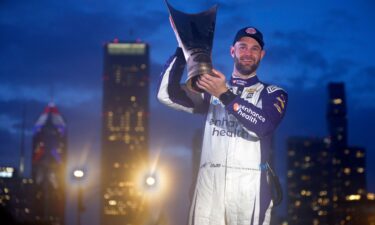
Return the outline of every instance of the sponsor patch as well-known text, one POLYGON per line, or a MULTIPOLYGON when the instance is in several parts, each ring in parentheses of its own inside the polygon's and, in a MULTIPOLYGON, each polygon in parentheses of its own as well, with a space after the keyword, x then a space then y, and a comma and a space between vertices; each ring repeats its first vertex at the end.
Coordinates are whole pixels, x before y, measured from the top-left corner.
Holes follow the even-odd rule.
POLYGON ((240 108, 240 105, 238 103, 234 103, 233 108, 233 109, 236 113, 240 108))
POLYGON ((245 98, 248 99, 253 97, 254 93, 248 93, 245 98))
POLYGON ((247 84, 247 82, 243 80, 237 79, 239 80, 235 79, 233 80, 233 84, 240 85, 238 86, 243 86, 247 84))
POLYGON ((285 107, 285 103, 286 103, 284 95, 281 95, 276 98, 277 102, 273 104, 279 113, 282 114, 283 111, 285 107))
POLYGON ((213 98, 211 100, 211 104, 216 105, 218 105, 222 104, 220 100, 217 98, 213 96, 213 98))
POLYGON ((247 28, 245 31, 246 33, 252 35, 252 34, 256 34, 256 30, 255 29, 251 27, 252 28, 247 28))
POLYGON ((277 103, 272 104, 276 107, 277 110, 281 115, 282 111, 280 107, 277 103))
POLYGON ((285 107, 285 99, 284 95, 280 95, 282 96, 277 97, 277 99, 280 103, 281 108, 284 109, 285 107))
POLYGON ((267 89, 267 93, 270 94, 278 90, 282 90, 283 89, 276 86, 272 85, 270 86, 268 86, 267 89))
POLYGON ((245 92, 250 93, 255 93, 256 89, 254 88, 250 88, 245 90, 247 91, 245 92))

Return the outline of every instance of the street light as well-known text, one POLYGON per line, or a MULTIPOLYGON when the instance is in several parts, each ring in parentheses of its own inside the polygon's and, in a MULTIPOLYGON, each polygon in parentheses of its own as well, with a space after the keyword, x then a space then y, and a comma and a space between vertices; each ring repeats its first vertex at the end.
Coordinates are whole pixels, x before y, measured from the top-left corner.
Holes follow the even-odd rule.
POLYGON ((73 177, 78 181, 77 206, 77 225, 81 225, 81 214, 85 209, 83 203, 83 192, 81 182, 82 184, 82 179, 84 178, 85 174, 83 170, 81 169, 75 169, 73 172, 73 177))

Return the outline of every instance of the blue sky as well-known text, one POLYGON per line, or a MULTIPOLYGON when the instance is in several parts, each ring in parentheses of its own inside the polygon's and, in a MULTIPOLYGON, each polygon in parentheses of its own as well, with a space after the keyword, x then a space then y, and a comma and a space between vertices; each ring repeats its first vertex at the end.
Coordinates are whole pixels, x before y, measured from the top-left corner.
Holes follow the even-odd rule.
MULTIPOLYGON (((167 202, 168 212, 174 215, 174 219, 184 217, 187 206, 186 186, 190 181, 191 138, 196 129, 201 128, 202 117, 171 111, 155 101, 156 85, 163 64, 174 51, 176 44, 173 32, 169 25, 167 9, 163 0, 116 1, 82 0, 52 1, 48 0, 30 1, 23 0, 17 1, 3 0, 0 6, 0 164, 16 165, 19 147, 19 129, 22 118, 22 108, 26 106, 28 131, 26 143, 30 146, 30 136, 32 125, 52 97, 68 123, 70 169, 88 161, 93 169, 100 159, 100 129, 102 54, 102 44, 113 39, 128 40, 140 39, 151 45, 151 84, 150 109, 151 131, 150 150, 155 153, 161 151, 161 161, 173 166, 176 176, 188 178, 176 181, 180 186, 181 192, 172 196, 167 202)), ((327 104, 327 82, 345 81, 347 96, 349 131, 349 144, 364 147, 367 151, 368 188, 375 193, 375 166, 371 163, 375 158, 372 129, 375 125, 375 46, 372 42, 375 38, 374 14, 375 4, 369 0, 348 1, 318 0, 314 1, 276 0, 253 1, 249 0, 223 1, 206 1, 198 0, 184 1, 170 0, 171 4, 179 10, 191 13, 202 11, 215 4, 219 4, 213 52, 213 62, 215 67, 230 77, 232 65, 229 49, 236 31, 244 26, 253 25, 260 29, 265 37, 266 56, 262 62, 258 74, 261 80, 279 85, 288 91, 290 100, 286 117, 278 130, 276 138, 276 162, 283 183, 285 184, 285 139, 290 136, 304 136, 323 137, 327 135, 325 112, 327 104)), ((93 203, 89 212, 99 209, 93 203)), ((90 214, 85 213, 87 222, 90 214)))

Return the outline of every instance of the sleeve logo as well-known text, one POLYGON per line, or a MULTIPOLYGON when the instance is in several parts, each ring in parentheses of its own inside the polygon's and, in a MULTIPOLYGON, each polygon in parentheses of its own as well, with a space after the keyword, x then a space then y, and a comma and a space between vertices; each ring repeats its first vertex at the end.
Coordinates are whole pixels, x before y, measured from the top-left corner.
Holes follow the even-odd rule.
POLYGON ((267 93, 270 94, 278 90, 282 90, 283 89, 276 86, 272 85, 270 86, 268 86, 267 89, 267 93))

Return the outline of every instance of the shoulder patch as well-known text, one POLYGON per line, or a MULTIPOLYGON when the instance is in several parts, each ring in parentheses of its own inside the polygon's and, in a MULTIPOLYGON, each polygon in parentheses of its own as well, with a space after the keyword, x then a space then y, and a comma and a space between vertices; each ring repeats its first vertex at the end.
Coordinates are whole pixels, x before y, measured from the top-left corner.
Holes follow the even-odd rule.
POLYGON ((274 85, 271 85, 267 87, 267 93, 270 94, 274 92, 279 90, 283 90, 283 89, 274 85))

